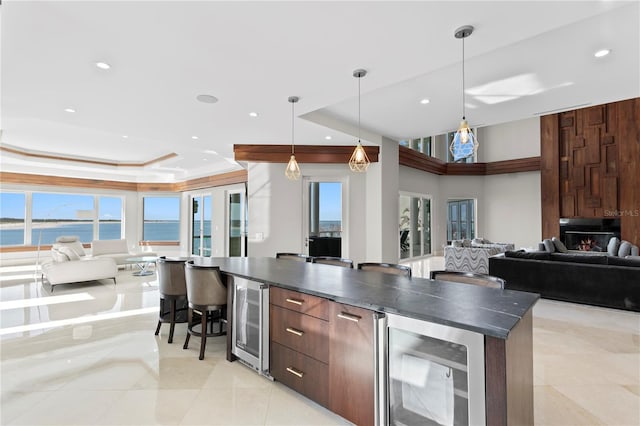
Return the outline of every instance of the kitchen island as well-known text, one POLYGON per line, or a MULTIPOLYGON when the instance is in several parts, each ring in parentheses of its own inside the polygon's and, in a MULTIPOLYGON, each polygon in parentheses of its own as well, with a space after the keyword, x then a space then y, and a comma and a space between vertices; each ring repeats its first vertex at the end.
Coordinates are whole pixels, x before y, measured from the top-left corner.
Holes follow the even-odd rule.
MULTIPOLYGON (((270 363, 272 376, 357 424, 389 423, 388 394, 391 381, 385 360, 388 356, 388 329, 380 326, 380 320, 386 317, 404 317, 434 327, 480 336, 482 345, 480 364, 484 369, 481 375, 483 382, 481 398, 462 391, 455 395, 481 401, 484 425, 533 424, 532 308, 539 296, 535 294, 417 278, 407 278, 390 274, 270 258, 197 258, 196 263, 205 266, 218 266, 232 288, 234 277, 253 281, 269 287, 272 300, 270 306, 270 363), (305 383, 305 368, 285 366, 283 359, 305 365, 310 371, 326 369, 326 390, 305 383), (350 414, 349 407, 340 407, 340 394, 359 412, 350 414), (310 342, 299 346, 292 338, 297 336, 310 342), (286 332, 278 333, 281 325, 286 332), (348 330, 349 335, 339 335, 348 330), (340 324, 337 319, 347 320, 340 324)), ((229 291, 229 306, 234 306, 233 291, 229 291)), ((469 365, 478 356, 469 351, 469 365)), ((459 369, 466 373, 466 365, 459 369)), ((452 347, 462 347, 452 343, 452 347)))

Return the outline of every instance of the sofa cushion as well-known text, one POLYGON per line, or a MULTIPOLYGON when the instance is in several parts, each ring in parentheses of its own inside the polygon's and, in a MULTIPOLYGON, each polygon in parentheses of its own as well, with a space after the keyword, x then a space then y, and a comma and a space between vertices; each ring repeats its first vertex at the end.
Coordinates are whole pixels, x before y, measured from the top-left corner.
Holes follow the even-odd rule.
POLYGON ((618 250, 620 244, 620 240, 616 237, 612 237, 609 241, 608 245, 607 246, 607 252, 609 256, 617 256, 618 250))
POLYGON ((534 251, 530 252, 522 251, 506 251, 504 254, 505 257, 518 258, 524 259, 545 260, 550 260, 550 253, 546 251, 534 251))
POLYGON ((603 255, 587 255, 583 254, 561 253, 552 253, 550 256, 551 260, 555 261, 568 262, 578 263, 595 264, 607 264, 607 256, 603 255))
POLYGON ((543 242, 545 249, 547 252, 552 253, 555 251, 555 246, 552 241, 551 239, 544 239, 543 242))
POLYGON ((640 267, 640 256, 634 256, 632 257, 628 256, 624 258, 616 257, 611 257, 607 260, 609 260, 609 265, 624 266, 640 267))
POLYGON ((624 257, 631 254, 631 248, 632 244, 626 240, 622 240, 620 244, 617 255, 620 257, 624 257))
POLYGON ((66 256, 68 260, 72 261, 75 260, 79 260, 80 258, 79 256, 71 247, 67 246, 61 246, 56 248, 58 251, 66 256))
POLYGON ((61 252, 58 248, 54 247, 52 247, 51 252, 51 256, 52 260, 56 263, 66 262, 69 261, 69 257, 65 254, 61 252))
POLYGON ((562 253, 567 253, 568 251, 567 247, 566 247, 562 241, 554 236, 552 239, 551 239, 554 245, 555 249, 555 251, 562 253))
POLYGON ((126 239, 120 239, 118 240, 92 240, 92 255, 95 256, 107 254, 128 254, 129 252, 127 245, 126 239))

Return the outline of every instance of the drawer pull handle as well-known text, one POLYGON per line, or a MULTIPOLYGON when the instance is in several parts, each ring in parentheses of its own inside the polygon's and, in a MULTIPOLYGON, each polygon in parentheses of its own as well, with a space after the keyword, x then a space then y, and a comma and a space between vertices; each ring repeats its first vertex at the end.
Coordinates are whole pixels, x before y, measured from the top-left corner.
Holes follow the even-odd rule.
POLYGON ((302 378, 304 374, 303 372, 298 371, 292 367, 287 367, 286 370, 290 373, 300 378, 302 378))
POLYGON ((343 319, 344 319, 355 322, 360 322, 358 321, 362 318, 359 316, 343 312, 339 314, 338 313, 337 317, 343 319))
POLYGON ((297 336, 301 336, 305 333, 303 331, 297 330, 293 328, 287 326, 286 331, 297 336))
POLYGON ((286 301, 293 304, 300 305, 300 307, 303 303, 303 301, 302 300, 287 298, 286 301))

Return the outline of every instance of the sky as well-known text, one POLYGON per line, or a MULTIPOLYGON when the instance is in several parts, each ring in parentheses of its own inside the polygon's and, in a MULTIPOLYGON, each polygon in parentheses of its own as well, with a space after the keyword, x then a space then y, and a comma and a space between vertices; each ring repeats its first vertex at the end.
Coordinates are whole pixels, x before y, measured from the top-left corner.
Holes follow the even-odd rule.
POLYGON ((342 219, 342 208, 341 183, 337 182, 320 182, 320 221, 331 220, 336 221, 342 219))
MULTIPOLYGON (((74 219, 79 218, 78 211, 86 211, 89 215, 94 208, 93 201, 95 196, 89 195, 59 194, 40 193, 34 193, 32 197, 32 210, 34 219, 74 219)), ((19 218, 25 218, 25 195, 20 193, 10 193, 0 192, 0 217, 19 218)), ((120 197, 103 197, 99 197, 100 210, 99 215, 100 219, 121 219, 122 201, 120 197)))

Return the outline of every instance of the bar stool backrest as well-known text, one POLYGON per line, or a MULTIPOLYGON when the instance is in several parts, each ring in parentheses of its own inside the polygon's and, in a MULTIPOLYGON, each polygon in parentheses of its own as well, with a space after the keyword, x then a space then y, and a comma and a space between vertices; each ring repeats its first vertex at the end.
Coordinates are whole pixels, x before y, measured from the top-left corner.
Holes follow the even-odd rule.
POLYGON ((318 257, 312 257, 312 263, 317 263, 345 267, 349 268, 353 268, 353 261, 349 259, 345 259, 337 257, 320 256, 318 257))
POLYGON ((443 281, 455 282, 482 286, 501 289, 504 289, 506 282, 504 279, 486 274, 452 271, 431 271, 431 279, 443 281))
POLYGON ((209 266, 205 266, 201 267, 193 264, 193 261, 187 261, 185 271, 187 293, 187 297, 189 301, 189 305, 193 307, 207 307, 208 311, 227 304, 227 288, 223 283, 221 277, 219 267, 209 266))
POLYGON ((285 259, 303 262, 311 262, 311 257, 303 254, 295 253, 286 253, 278 252, 280 253, 276 253, 276 258, 279 259, 285 259))
POLYGON ((371 262, 367 262, 363 263, 359 263, 357 268, 361 270, 372 271, 376 271, 390 274, 394 274, 404 276, 410 278, 411 276, 411 268, 405 265, 385 263, 371 262))
POLYGON ((159 286, 159 292, 161 295, 174 296, 182 296, 187 294, 185 275, 185 259, 169 259, 164 256, 160 256, 157 260, 156 264, 159 286))

